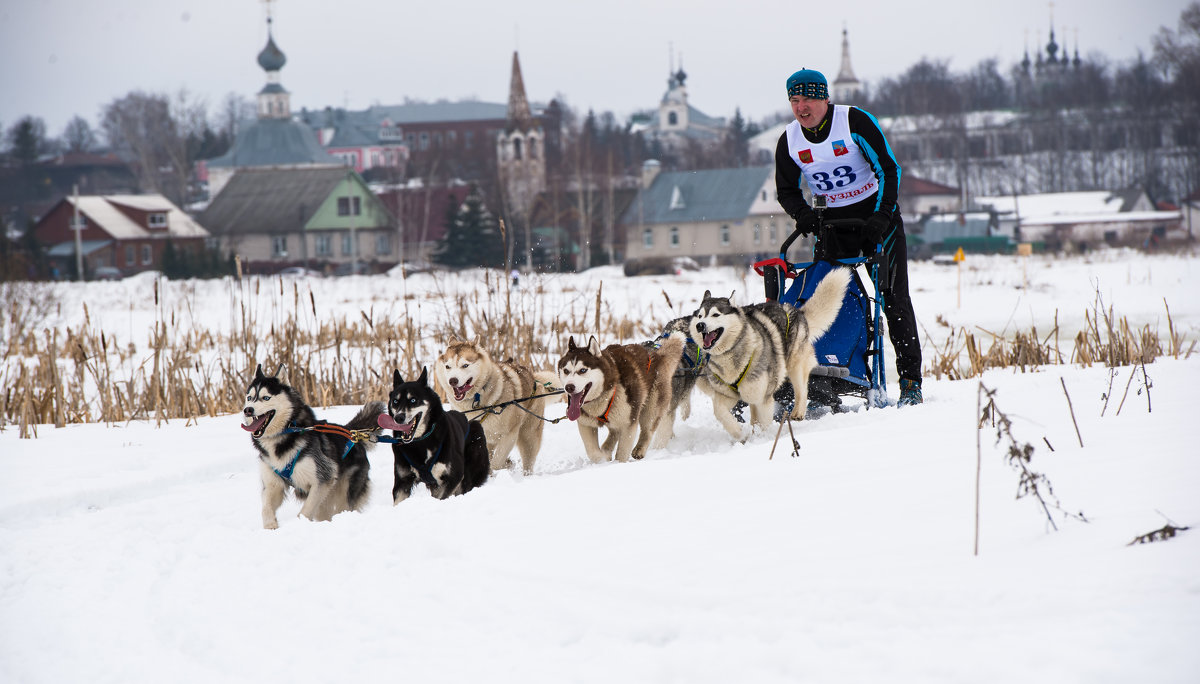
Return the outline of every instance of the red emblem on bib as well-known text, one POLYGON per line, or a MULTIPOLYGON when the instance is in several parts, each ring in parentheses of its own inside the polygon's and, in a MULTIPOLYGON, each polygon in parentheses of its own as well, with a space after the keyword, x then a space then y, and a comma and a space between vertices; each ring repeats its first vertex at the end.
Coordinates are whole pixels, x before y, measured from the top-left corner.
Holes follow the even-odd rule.
POLYGON ((810 149, 798 151, 798 157, 801 163, 812 163, 813 161, 810 149))

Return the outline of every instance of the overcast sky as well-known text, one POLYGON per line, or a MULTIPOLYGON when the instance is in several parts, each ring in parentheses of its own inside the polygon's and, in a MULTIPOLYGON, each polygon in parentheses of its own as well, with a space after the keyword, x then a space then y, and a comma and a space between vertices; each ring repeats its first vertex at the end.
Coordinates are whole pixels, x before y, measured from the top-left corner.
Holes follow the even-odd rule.
MULTIPOLYGON (((966 71, 985 58, 997 58, 1004 73, 1024 52, 1046 45, 1052 5, 1044 0, 856 0, 852 2, 679 0, 613 0, 583 3, 560 0, 476 1, 274 0, 274 38, 287 57, 281 83, 292 93, 293 109, 399 103, 404 100, 477 99, 506 102, 512 51, 518 49, 529 99, 544 102, 560 94, 576 110, 612 111, 620 116, 656 106, 665 89, 672 48, 687 72, 690 104, 713 116, 730 116, 737 107, 752 121, 786 109, 785 78, 799 67, 820 69, 832 80, 839 70, 842 26, 849 31, 853 71, 868 85, 899 74, 923 57, 949 61, 952 72, 966 71)), ((59 136, 68 120, 77 113, 96 126, 102 106, 134 90, 175 94, 182 88, 204 99, 215 112, 228 92, 253 98, 265 80, 254 59, 267 40, 263 0, 0 0, 0 125, 5 129, 26 114, 43 118, 50 136, 59 136)), ((1099 51, 1116 63, 1152 53, 1152 38, 1163 25, 1175 30, 1187 0, 1057 0, 1052 7, 1057 40, 1085 56, 1099 51)))

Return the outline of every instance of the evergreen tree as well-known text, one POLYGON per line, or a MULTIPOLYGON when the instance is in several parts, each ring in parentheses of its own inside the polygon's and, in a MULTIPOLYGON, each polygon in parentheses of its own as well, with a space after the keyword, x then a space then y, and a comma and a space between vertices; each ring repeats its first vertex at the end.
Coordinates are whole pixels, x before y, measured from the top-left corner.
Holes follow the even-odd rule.
POLYGON ((452 267, 495 267, 504 265, 504 248, 496 219, 487 209, 477 188, 473 187, 460 206, 453 198, 447 205, 446 224, 446 234, 434 255, 434 261, 439 264, 452 267))
POLYGON ((749 158, 748 140, 750 136, 747 130, 746 122, 738 106, 735 110, 735 114, 730 122, 725 133, 724 146, 724 164, 733 167, 743 167, 747 165, 749 158))

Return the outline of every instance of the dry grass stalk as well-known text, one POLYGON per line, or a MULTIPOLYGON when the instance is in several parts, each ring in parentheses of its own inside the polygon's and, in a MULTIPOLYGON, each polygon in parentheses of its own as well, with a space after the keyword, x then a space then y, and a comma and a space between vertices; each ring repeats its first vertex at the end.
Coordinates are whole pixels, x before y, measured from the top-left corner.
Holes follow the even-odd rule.
MULTIPOLYGON (((152 292, 155 320, 143 339, 119 340, 112 330, 102 331, 84 304, 83 324, 51 331, 41 323, 62 306, 39 289, 5 287, 0 293, 17 303, 4 322, 0 371, 6 385, 0 400, 0 429, 13 423, 22 437, 36 437, 36 425, 100 421, 112 424, 136 420, 162 421, 231 414, 241 409, 245 383, 258 362, 270 370, 284 362, 283 375, 315 406, 359 404, 387 393, 393 368, 412 378, 441 352, 450 338, 481 339, 496 358, 511 359, 535 368, 551 368, 571 334, 594 333, 605 344, 653 339, 674 311, 664 291, 668 315, 651 305, 643 312, 616 309, 604 301, 602 283, 593 294, 562 288, 574 296, 562 309, 550 310, 545 298, 507 289, 509 280, 501 274, 487 281, 492 288, 505 287, 509 295, 501 299, 485 289, 463 294, 449 293, 439 280, 429 295, 403 297, 399 313, 319 306, 313 293, 279 279, 257 278, 229 282, 227 333, 180 324, 195 318, 187 291, 175 302, 171 290, 156 286, 152 292), (431 307, 443 323, 425 326, 423 307, 431 307)), ((1064 362, 1058 343, 1058 320, 1045 338, 1034 329, 1007 339, 987 331, 954 331, 934 356, 929 373, 937 378, 964 379, 994 368, 1029 369, 1064 362)), ((1145 363, 1164 353, 1164 343, 1148 325, 1139 329, 1099 308, 1077 340, 1071 363, 1145 363)), ((1172 322, 1169 311, 1165 352, 1177 357, 1192 350, 1172 322)))

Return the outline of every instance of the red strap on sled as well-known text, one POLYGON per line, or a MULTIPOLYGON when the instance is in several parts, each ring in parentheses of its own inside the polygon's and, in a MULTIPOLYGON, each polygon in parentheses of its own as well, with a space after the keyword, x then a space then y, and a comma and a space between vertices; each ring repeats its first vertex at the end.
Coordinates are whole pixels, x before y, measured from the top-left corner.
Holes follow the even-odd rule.
POLYGON ((754 269, 758 275, 763 276, 765 267, 774 266, 781 268, 785 273, 787 278, 795 278, 797 274, 792 270, 790 264, 781 258, 773 258, 761 261, 752 264, 754 269))

